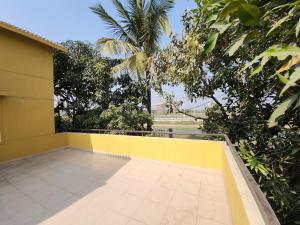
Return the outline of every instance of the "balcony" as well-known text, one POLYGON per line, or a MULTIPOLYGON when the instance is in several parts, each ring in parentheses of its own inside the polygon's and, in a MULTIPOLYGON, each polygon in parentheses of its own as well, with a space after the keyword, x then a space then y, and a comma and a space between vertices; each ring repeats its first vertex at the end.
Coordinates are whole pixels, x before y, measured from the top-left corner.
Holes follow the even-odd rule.
POLYGON ((278 224, 277 219, 260 190, 249 173, 230 146, 230 142, 220 141, 196 140, 100 134, 64 133, 57 135, 60 142, 64 141, 63 146, 59 149, 13 161, 5 162, 0 165, 0 224, 27 225, 39 224, 48 225, 179 225, 243 225, 278 224))

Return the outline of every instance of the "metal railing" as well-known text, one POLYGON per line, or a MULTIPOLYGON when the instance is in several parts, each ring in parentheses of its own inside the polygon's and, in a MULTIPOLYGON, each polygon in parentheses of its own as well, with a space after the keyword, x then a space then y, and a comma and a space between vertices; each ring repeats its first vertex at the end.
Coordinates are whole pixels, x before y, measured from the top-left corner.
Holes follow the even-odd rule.
POLYGON ((81 133, 102 134, 122 135, 137 136, 159 137, 177 138, 186 139, 212 140, 221 141, 225 141, 225 138, 223 134, 209 134, 205 133, 187 132, 177 132, 179 131, 174 132, 172 128, 167 130, 160 129, 149 131, 145 131, 123 130, 118 130, 96 129, 85 129, 71 128, 69 129, 64 129, 58 132, 70 132, 81 133))
POLYGON ((125 135, 135 136, 175 138, 190 139, 203 140, 224 141, 227 145, 233 156, 244 178, 247 183, 250 190, 261 212, 266 225, 280 225, 275 213, 267 200, 265 195, 262 191, 252 175, 245 165, 229 138, 226 134, 210 134, 190 132, 174 132, 170 128, 168 131, 164 130, 144 131, 120 130, 93 129, 66 129, 61 132, 72 132, 83 133, 102 134, 125 135))

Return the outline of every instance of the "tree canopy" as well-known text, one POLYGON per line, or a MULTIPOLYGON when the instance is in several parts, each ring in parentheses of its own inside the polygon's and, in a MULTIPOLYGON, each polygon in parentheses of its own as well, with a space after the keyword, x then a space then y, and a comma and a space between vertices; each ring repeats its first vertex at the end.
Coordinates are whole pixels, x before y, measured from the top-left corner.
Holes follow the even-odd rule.
MULTIPOLYGON (((147 93, 147 104, 146 104, 148 112, 151 113, 151 79, 149 71, 149 67, 152 55, 159 49, 159 42, 163 32, 170 34, 170 26, 168 20, 168 13, 172 8, 175 0, 127 0, 125 6, 120 0, 113 0, 114 7, 118 14, 118 19, 113 19, 100 3, 92 7, 91 10, 98 15, 112 32, 115 38, 109 38, 107 37, 98 39, 98 45, 101 50, 109 53, 115 56, 123 56, 125 57, 122 62, 113 68, 113 72, 127 72, 132 75, 133 74, 146 79, 147 93)), ((147 129, 151 129, 150 123, 147 129)))
POLYGON ((152 120, 151 116, 145 112, 145 95, 146 89, 144 83, 135 81, 127 74, 122 74, 117 77, 111 76, 111 70, 116 64, 120 63, 120 60, 114 60, 102 57, 99 51, 90 44, 79 41, 68 41, 62 44, 68 49, 67 53, 56 51, 54 55, 54 77, 56 125, 57 129, 72 128, 84 128, 89 129, 96 128, 109 129, 107 128, 122 129, 143 129, 146 123, 152 124, 152 120), (132 112, 129 111, 117 111, 114 109, 124 109, 135 109, 134 119, 139 122, 135 124, 134 120, 126 120, 126 127, 121 123, 114 123, 112 120, 120 120, 132 112), (115 126, 110 126, 113 122, 115 126), (111 113, 109 118, 108 112, 111 113))
POLYGON ((154 56, 150 69, 156 89, 160 91, 163 84, 175 85, 182 84, 191 100, 196 100, 208 97, 214 103, 214 107, 208 107, 206 111, 206 117, 200 129, 207 132, 225 132, 236 145, 241 156, 266 195, 276 213, 283 224, 297 224, 300 220, 299 182, 300 174, 299 164, 300 158, 299 144, 300 116, 297 103, 299 96, 299 85, 297 77, 299 39, 297 29, 299 18, 298 7, 300 1, 269 1, 221 0, 215 1, 199 0, 197 8, 183 15, 184 30, 182 39, 174 36, 169 46, 154 56))

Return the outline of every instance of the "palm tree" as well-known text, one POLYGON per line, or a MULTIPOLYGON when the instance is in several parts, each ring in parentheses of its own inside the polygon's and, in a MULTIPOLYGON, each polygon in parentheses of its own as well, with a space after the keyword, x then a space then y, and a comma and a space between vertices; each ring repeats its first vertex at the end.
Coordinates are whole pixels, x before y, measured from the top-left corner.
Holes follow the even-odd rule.
MULTIPOLYGON (((159 42, 163 33, 170 34, 170 27, 168 19, 168 12, 173 8, 174 0, 126 0, 127 5, 123 5, 120 0, 112 0, 119 17, 119 21, 115 19, 107 13, 103 6, 99 3, 90 9, 98 15, 106 24, 116 37, 114 38, 102 38, 98 40, 98 45, 101 50, 116 56, 124 56, 123 62, 112 69, 114 73, 125 71, 146 79, 147 87, 147 101, 146 106, 147 110, 151 115, 151 80, 149 68, 151 60, 151 58, 159 48, 159 42)), ((151 129, 151 124, 148 124, 146 128, 151 129)))

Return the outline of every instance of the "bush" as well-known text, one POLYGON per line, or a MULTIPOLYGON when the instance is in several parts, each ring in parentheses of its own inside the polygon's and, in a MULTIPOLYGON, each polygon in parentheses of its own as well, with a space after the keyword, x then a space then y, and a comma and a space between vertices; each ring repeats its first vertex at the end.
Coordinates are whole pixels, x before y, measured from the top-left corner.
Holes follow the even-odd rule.
POLYGON ((125 103, 119 106, 111 105, 110 105, 108 109, 102 112, 101 117, 100 115, 101 122, 102 120, 105 125, 106 129, 127 130, 146 130, 146 124, 148 123, 152 124, 152 117, 149 113, 139 109, 136 105, 131 104, 127 103, 125 103))

